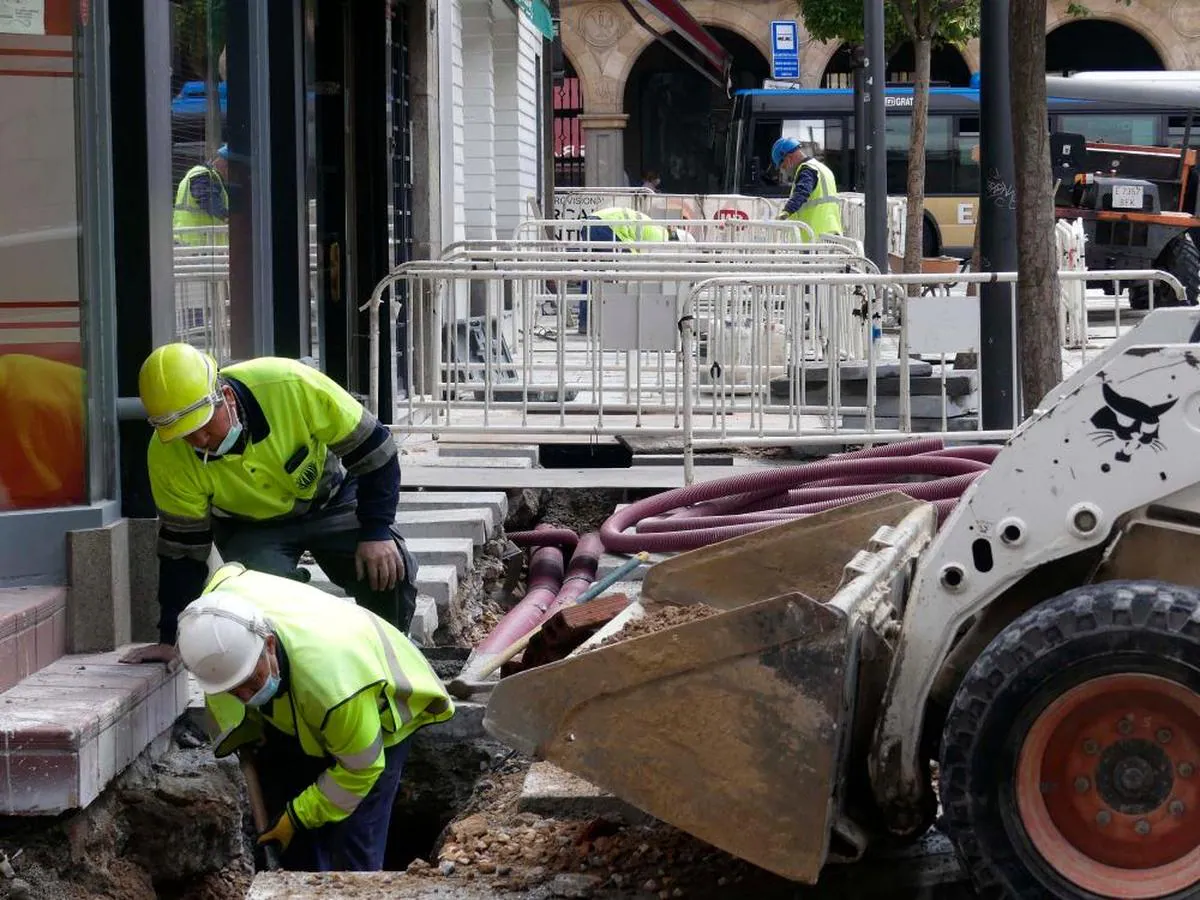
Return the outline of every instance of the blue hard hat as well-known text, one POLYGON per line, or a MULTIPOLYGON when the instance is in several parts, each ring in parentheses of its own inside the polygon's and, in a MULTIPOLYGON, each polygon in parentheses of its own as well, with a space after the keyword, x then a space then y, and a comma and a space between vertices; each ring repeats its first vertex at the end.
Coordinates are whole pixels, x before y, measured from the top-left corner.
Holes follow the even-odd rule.
POLYGON ((227 143, 220 146, 217 151, 218 156, 224 159, 228 160, 230 157, 230 153, 229 148, 227 143))
POLYGON ((777 169, 786 157, 800 147, 800 143, 795 138, 789 137, 782 137, 773 144, 771 155, 773 164, 777 169))

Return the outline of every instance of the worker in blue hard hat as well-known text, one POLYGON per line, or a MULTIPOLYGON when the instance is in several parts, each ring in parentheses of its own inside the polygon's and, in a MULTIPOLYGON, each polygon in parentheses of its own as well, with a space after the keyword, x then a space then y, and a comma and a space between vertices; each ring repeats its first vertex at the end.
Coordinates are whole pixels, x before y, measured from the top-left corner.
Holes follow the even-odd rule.
POLYGON ((811 228, 814 234, 842 234, 841 210, 835 178, 832 171, 815 157, 815 147, 807 146, 794 138, 785 136, 776 141, 771 151, 772 163, 791 184, 790 196, 778 218, 803 222, 811 228))
POLYGON ((228 184, 230 151, 227 144, 222 144, 213 159, 193 167, 185 175, 178 187, 174 204, 173 225, 176 243, 192 246, 228 245, 229 195, 228 184))

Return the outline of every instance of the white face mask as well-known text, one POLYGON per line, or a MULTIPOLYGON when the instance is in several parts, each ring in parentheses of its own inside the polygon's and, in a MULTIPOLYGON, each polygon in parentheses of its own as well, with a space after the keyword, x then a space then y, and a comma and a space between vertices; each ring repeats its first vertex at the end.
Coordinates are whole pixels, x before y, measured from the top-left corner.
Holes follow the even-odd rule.
MULTIPOLYGON (((210 457, 215 458, 223 457, 226 454, 235 446, 243 431, 243 427, 240 421, 235 421, 231 426, 226 436, 216 450, 211 451, 205 450, 205 463, 210 457)), ((226 401, 227 406, 231 409, 232 416, 232 406, 226 401)))

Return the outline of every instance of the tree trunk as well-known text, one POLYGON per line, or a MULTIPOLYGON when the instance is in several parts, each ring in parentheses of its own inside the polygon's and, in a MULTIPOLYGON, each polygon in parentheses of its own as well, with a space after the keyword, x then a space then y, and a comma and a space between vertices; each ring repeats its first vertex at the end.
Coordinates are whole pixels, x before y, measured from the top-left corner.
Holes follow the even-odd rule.
POLYGON ((1052 173, 1050 164, 1045 75, 1045 26, 1048 0, 1011 0, 1010 27, 1011 115, 1014 146, 1018 264, 1019 271, 1017 321, 1018 365, 1026 414, 1031 412, 1062 379, 1061 341, 1059 332, 1057 263, 1052 173))
MULTIPOLYGON (((907 180, 907 205, 904 268, 905 273, 919 273, 924 250, 923 246, 925 178, 925 153, 928 118, 932 40, 928 36, 914 39, 915 64, 914 79, 914 99, 910 130, 909 158, 907 180)), ((919 287, 911 286, 908 293, 912 295, 920 294, 919 287)))

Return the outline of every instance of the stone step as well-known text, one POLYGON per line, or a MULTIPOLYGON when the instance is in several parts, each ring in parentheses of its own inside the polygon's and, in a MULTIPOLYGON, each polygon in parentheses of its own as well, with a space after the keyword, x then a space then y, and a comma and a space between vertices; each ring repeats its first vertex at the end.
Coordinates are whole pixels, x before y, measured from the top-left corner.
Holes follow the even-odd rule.
POLYGON ((457 598, 459 584, 458 573, 453 565, 422 565, 418 571, 416 581, 418 592, 431 597, 436 601, 439 614, 448 614, 451 602, 457 598))
POLYGON ((474 556, 474 544, 470 538, 417 538, 405 541, 406 546, 422 568, 428 565, 454 565, 460 578, 471 568, 474 556))
POLYGON ((441 623, 435 598, 427 595, 419 594, 416 600, 416 607, 409 631, 409 637, 418 647, 428 647, 434 645, 434 635, 441 623))
POLYGON ((470 538, 475 546, 482 546, 497 530, 491 510, 483 506, 456 509, 438 510, 410 510, 402 509, 397 512, 395 521, 405 539, 422 538, 470 538))
POLYGON ((162 664, 124 665, 117 661, 128 647, 105 653, 63 656, 26 678, 0 696, 0 794, 0 815, 54 815, 89 805, 111 781, 182 715, 188 705, 188 680, 182 667, 169 673, 162 664))
POLYGON ((509 459, 518 458, 527 459, 533 467, 538 464, 540 452, 537 444, 490 444, 448 443, 438 442, 437 447, 437 454, 441 459, 454 458, 500 458, 509 459))
POLYGON ((491 509, 494 523, 502 524, 508 516, 508 496, 502 491, 463 491, 401 490, 399 497, 398 509, 403 510, 436 510, 485 507, 491 509))
POLYGON ((66 623, 66 588, 59 586, 17 587, 0 589, 0 692, 6 691, 28 676, 52 663, 66 653, 67 632, 66 623))
POLYGON ((402 471, 407 467, 463 468, 512 469, 532 469, 535 465, 526 457, 509 457, 492 455, 484 457, 443 457, 426 454, 403 456, 400 462, 402 471))

